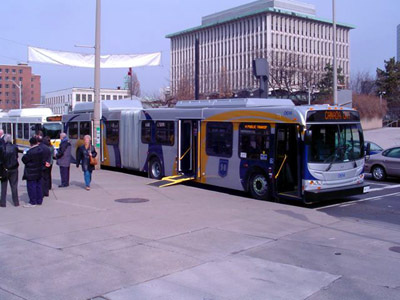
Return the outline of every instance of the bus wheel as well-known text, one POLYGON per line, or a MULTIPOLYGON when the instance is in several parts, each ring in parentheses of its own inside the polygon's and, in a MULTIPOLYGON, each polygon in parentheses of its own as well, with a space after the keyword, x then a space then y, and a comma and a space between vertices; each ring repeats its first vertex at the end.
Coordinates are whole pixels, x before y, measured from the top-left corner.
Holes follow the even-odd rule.
POLYGON ((374 166, 372 169, 372 176, 375 180, 380 181, 381 181, 385 180, 386 176, 386 173, 383 167, 378 165, 379 166, 374 166))
POLYGON ((162 168, 160 160, 156 157, 154 158, 152 158, 149 164, 149 176, 150 178, 159 180, 162 179, 163 175, 162 172, 162 168))
POLYGON ((249 186, 249 190, 253 198, 261 200, 268 200, 269 198, 269 194, 268 181, 266 175, 261 173, 255 173, 250 177, 249 186))

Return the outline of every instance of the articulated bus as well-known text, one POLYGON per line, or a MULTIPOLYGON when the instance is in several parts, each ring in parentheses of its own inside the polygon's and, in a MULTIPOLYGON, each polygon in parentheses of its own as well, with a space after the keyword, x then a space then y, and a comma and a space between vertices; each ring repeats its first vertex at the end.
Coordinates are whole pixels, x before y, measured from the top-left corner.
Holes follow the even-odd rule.
POLYGON ((27 108, 23 109, 19 109, 11 110, 7 113, 0 114, 0 125, 4 132, 10 134, 13 139, 13 143, 15 143, 21 151, 29 147, 29 140, 36 132, 41 131, 43 132, 44 136, 49 136, 53 145, 58 149, 60 142, 60 135, 62 128, 62 115, 53 115, 53 114, 50 108, 27 108))
MULTIPOLYGON (((364 146, 363 135, 358 112, 350 108, 325 105, 307 106, 295 106, 291 100, 283 99, 225 99, 223 100, 199 100, 178 102, 175 108, 161 108, 143 109, 138 101, 103 101, 101 140, 101 162, 103 166, 136 170, 147 172, 149 177, 161 180, 159 186, 166 186, 189 180, 212 185, 249 192, 256 199, 274 199, 278 198, 298 200, 307 203, 368 192, 368 186, 364 186, 364 146)), ((93 130, 91 123, 92 109, 77 106, 77 110, 71 114, 63 116, 63 122, 71 140, 77 146, 85 134, 90 134, 93 130)))

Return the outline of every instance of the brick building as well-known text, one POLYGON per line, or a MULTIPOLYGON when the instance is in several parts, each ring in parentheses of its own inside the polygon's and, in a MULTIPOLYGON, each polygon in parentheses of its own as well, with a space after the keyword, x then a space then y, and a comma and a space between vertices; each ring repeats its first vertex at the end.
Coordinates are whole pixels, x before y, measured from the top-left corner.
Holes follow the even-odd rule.
POLYGON ((38 104, 40 104, 41 92, 41 77, 32 73, 32 68, 26 64, 20 64, 16 65, 0 65, 0 109, 7 110, 19 108, 20 99, 18 86, 21 86, 22 90, 22 108, 34 107, 38 104))

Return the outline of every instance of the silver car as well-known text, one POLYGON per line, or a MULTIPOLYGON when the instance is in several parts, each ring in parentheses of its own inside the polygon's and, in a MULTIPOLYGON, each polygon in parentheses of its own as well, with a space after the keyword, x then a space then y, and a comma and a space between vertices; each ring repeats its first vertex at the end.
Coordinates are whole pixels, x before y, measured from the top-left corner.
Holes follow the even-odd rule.
POLYGON ((377 154, 366 156, 365 169, 365 173, 371 173, 374 179, 380 181, 385 180, 387 176, 400 177, 400 147, 394 147, 385 150, 377 154))

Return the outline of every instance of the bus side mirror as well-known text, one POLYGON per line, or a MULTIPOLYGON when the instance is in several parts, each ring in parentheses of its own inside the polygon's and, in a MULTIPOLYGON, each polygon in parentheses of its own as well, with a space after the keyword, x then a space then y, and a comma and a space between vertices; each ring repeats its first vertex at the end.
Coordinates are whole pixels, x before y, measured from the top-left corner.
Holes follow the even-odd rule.
POLYGON ((305 144, 309 145, 310 143, 311 145, 312 139, 312 131, 310 130, 306 130, 305 132, 305 136, 304 138, 305 144))
POLYGON ((371 144, 369 143, 367 143, 366 150, 366 156, 370 156, 371 150, 371 144))

